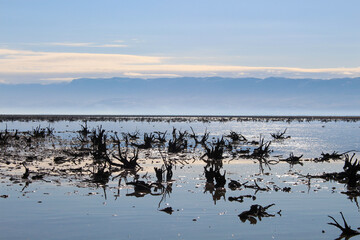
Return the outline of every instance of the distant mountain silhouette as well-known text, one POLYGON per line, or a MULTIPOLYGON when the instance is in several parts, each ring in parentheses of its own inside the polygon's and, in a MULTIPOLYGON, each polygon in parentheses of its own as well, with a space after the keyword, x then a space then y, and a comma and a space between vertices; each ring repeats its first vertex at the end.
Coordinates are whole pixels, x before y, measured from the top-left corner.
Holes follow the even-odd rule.
POLYGON ((38 84, 0 84, 0 110, 2 114, 15 113, 108 114, 204 114, 227 115, 351 115, 360 115, 360 78, 350 78, 323 80, 319 79, 303 79, 271 78, 262 79, 252 78, 222 78, 218 77, 202 78, 188 78, 169 78, 147 79, 125 78, 93 79, 77 79, 67 83, 57 83, 44 85, 38 84))

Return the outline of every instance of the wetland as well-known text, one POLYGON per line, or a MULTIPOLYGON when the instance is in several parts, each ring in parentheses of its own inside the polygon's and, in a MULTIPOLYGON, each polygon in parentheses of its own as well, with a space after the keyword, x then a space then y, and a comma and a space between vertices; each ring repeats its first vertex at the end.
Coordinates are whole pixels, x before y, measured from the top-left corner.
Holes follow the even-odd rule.
POLYGON ((360 194, 359 160, 360 140, 360 119, 355 117, 231 117, 189 116, 11 116, 2 115, 0 119, 0 239, 7 239, 219 239, 360 239, 358 233, 360 225, 358 198, 360 194))

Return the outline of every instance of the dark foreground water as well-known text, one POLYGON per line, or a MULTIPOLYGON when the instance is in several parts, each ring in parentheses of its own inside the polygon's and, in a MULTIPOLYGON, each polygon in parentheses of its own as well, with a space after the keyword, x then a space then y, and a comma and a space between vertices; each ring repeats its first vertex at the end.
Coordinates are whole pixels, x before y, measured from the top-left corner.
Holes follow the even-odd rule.
MULTIPOLYGON (((6 127, 12 134, 16 128, 20 132, 31 131, 38 126, 54 128, 54 134, 29 147, 23 146, 23 142, 1 146, 0 181, 0 239, 337 239, 341 233, 339 229, 326 224, 332 220, 327 215, 332 216, 342 224, 340 212, 344 214, 348 224, 355 230, 360 226, 360 216, 357 196, 349 196, 343 193, 349 191, 347 183, 309 177, 323 174, 343 171, 344 159, 315 162, 314 159, 321 157, 321 153, 343 152, 360 150, 360 122, 332 121, 290 121, 248 121, 206 122, 198 121, 178 122, 174 121, 162 122, 134 121, 89 121, 87 126, 91 129, 101 125, 108 135, 139 131, 139 136, 156 131, 167 132, 167 140, 171 138, 173 127, 179 130, 191 132, 191 126, 197 135, 202 135, 206 129, 210 134, 209 143, 232 131, 243 134, 249 141, 258 141, 261 135, 268 141, 272 141, 270 147, 273 151, 266 160, 274 160, 268 165, 260 165, 259 160, 232 155, 230 151, 225 151, 220 174, 226 173, 226 185, 219 190, 206 183, 204 172, 205 162, 200 159, 204 152, 203 147, 195 145, 189 137, 189 148, 183 153, 171 155, 166 152, 167 145, 153 147, 149 150, 141 150, 139 162, 141 167, 136 173, 114 172, 106 183, 93 183, 86 168, 92 169, 90 165, 82 165, 81 159, 60 164, 53 163, 55 156, 63 156, 62 150, 70 148, 76 143, 78 131, 82 122, 76 121, 35 121, 31 122, 7 121, 1 123, 0 130, 4 131, 6 127), (137 193, 133 186, 125 184, 136 179, 151 183, 157 182, 153 166, 160 167, 163 161, 159 154, 159 150, 174 163, 172 181, 163 182, 146 193, 137 193), (237 216, 256 204, 263 206, 273 205, 266 210, 266 215, 262 217, 251 217, 243 221, 237 216), (291 152, 296 156, 303 155, 299 164, 277 161, 288 157, 291 152), (285 130, 289 139, 274 141, 270 134, 285 130), (231 180, 235 180, 244 185, 232 191, 228 185, 231 180), (29 179, 21 179, 24 172, 23 162, 30 170, 29 179), (81 174, 60 170, 80 167, 84 170, 81 174), (174 210, 171 215, 160 210, 170 206, 174 210), (38 173, 47 173, 40 179, 30 179, 38 173), (250 188, 256 183, 261 189, 250 188)), ((235 148, 253 150, 256 146, 246 143, 240 143, 235 148)), ((358 235, 351 239, 360 239, 358 235)))

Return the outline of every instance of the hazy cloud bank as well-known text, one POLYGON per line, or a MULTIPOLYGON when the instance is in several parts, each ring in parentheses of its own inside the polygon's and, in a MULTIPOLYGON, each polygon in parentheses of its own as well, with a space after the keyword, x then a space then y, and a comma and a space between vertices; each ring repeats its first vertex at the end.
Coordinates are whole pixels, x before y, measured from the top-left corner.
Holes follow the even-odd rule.
MULTIPOLYGON (((212 76, 223 77, 253 77, 264 78, 272 76, 278 77, 299 78, 325 78, 323 79, 346 77, 360 77, 360 67, 350 68, 343 67, 335 68, 309 68, 283 67, 242 66, 230 65, 224 65, 186 64, 171 64, 172 57, 147 56, 123 54, 87 53, 65 52, 46 52, 23 50, 5 49, 0 49, 0 78, 3 82, 10 83, 35 83, 64 80, 68 81, 71 79, 87 77, 111 77, 115 76, 151 78, 158 77, 188 77, 192 76, 199 77, 208 77, 212 76)), ((87 43, 77 43, 82 45, 87 43)))

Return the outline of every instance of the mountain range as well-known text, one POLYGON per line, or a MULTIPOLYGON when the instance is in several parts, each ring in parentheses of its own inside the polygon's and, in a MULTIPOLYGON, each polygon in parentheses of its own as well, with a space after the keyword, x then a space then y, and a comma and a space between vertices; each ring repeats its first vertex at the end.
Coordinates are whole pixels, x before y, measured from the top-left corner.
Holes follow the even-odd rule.
POLYGON ((158 78, 154 79, 124 78, 93 79, 89 78, 76 79, 70 82, 46 84, 0 84, 0 108, 1 114, 127 114, 188 115, 348 115, 355 116, 360 115, 360 78, 325 79, 301 79, 279 78, 272 77, 263 79, 255 78, 223 78, 219 77, 197 78, 186 77, 188 78, 158 78))

